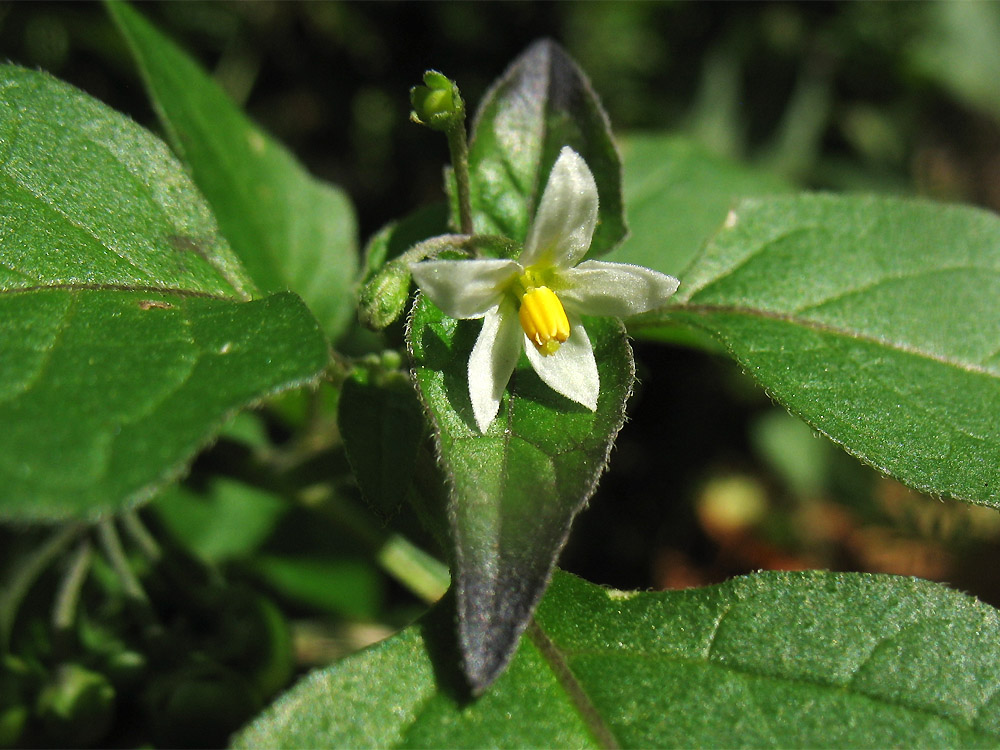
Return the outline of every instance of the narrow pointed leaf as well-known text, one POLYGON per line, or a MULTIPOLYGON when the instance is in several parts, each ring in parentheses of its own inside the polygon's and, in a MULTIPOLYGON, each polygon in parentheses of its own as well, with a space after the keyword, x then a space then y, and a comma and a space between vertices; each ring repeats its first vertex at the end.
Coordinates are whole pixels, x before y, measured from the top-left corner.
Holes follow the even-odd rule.
POLYGON ((675 318, 711 331, 777 400, 867 463, 920 490, 1000 508, 1000 422, 996 418, 1000 395, 1000 219, 992 213, 963 207, 897 199, 814 195, 747 202, 738 207, 682 281, 675 318))
POLYGON ((549 174, 563 146, 569 146, 585 159, 597 183, 600 202, 599 222, 588 254, 592 256, 608 251, 622 240, 626 233, 621 184, 621 161, 613 142, 608 119, 586 76, 560 46, 550 40, 539 40, 517 58, 485 97, 476 116, 469 152, 472 206, 476 233, 501 235, 523 243, 549 174))
POLYGON ((211 204, 223 233, 256 283, 264 291, 292 290, 302 296, 332 339, 343 333, 352 320, 355 303, 353 290, 358 263, 355 217, 349 200, 340 189, 311 177, 287 150, 250 121, 203 70, 192 59, 125 3, 109 2, 108 9, 129 44, 171 144, 190 169, 196 184, 211 204))
POLYGON ((456 686, 443 609, 390 639, 304 679, 236 737, 236 747, 963 747, 994 746, 1000 742, 1000 713, 995 666, 1000 657, 1000 617, 995 609, 937 584, 902 577, 812 572, 757 574, 704 589, 657 593, 626 593, 601 588, 559 573, 538 610, 537 625, 524 640, 509 669, 482 698, 470 703, 456 686))
POLYGON ((220 234, 208 207, 163 143, 125 117, 43 73, 4 65, 0 70, 0 346, 0 517, 36 520, 99 515, 145 499, 176 475, 237 409, 267 395, 312 380, 327 363, 328 351, 314 318, 295 295, 284 293, 249 302, 254 286, 220 234))
POLYGON ((633 384, 632 356, 620 323, 602 318, 585 321, 598 363, 601 387, 596 413, 569 401, 543 384, 522 355, 491 428, 484 436, 476 426, 469 395, 467 363, 482 322, 449 319, 424 297, 415 307, 410 324, 411 351, 418 387, 435 424, 441 462, 450 484, 449 514, 454 544, 453 578, 456 590, 460 645, 469 682, 480 692, 503 670, 549 580, 556 559, 567 538, 571 522, 592 493, 624 417, 624 405, 633 384))

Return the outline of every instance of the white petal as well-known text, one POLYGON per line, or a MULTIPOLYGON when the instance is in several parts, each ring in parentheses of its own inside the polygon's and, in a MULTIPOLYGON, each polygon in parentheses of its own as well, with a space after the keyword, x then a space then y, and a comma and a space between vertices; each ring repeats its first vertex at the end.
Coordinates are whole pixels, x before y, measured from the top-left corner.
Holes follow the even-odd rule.
POLYGON ((513 301, 504 299, 498 307, 488 311, 485 316, 482 329, 471 354, 468 365, 469 392, 475 419, 481 433, 485 433, 498 412, 501 398, 520 355, 524 335, 520 325, 513 301))
POLYGON ((515 261, 498 259, 478 260, 427 260, 412 264, 410 269, 418 286, 448 316, 459 319, 482 317, 489 309, 497 305, 507 283, 517 276, 521 268, 515 261))
POLYGON ((543 382, 560 394, 586 407, 592 411, 596 410, 600 384, 598 372, 591 343, 582 324, 577 320, 571 319, 571 330, 569 338, 563 343, 555 354, 546 356, 538 352, 534 345, 522 334, 526 353, 530 363, 543 382))
POLYGON ((564 147, 551 172, 520 258, 522 266, 539 264, 568 268, 573 266, 585 255, 590 246, 598 215, 598 192, 594 178, 583 158, 568 147, 564 147))
POLYGON ((664 305, 669 297, 678 289, 679 281, 675 278, 641 266, 599 261, 586 261, 575 268, 564 271, 561 275, 561 280, 566 286, 557 292, 566 307, 582 314, 597 316, 626 317, 649 311, 664 305))

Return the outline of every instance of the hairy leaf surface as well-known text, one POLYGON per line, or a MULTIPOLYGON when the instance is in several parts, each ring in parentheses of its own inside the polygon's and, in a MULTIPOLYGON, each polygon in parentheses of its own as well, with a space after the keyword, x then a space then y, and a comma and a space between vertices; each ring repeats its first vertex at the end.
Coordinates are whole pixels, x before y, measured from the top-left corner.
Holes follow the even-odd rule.
POLYGON ((104 514, 143 500, 177 474, 235 410, 269 394, 312 380, 325 365, 329 353, 314 318, 295 295, 284 293, 249 301, 256 289, 221 236, 208 207, 164 144, 134 123, 77 90, 42 73, 6 66, 0 68, 0 295, 0 451, 0 516, 24 519, 47 519, 104 514))
POLYGON ((340 189, 311 177, 287 150, 251 122, 199 66, 130 7, 114 1, 107 6, 135 56, 159 116, 174 148, 190 168, 196 184, 211 204, 222 231, 258 286, 265 291, 293 290, 302 296, 332 339, 343 333, 351 322, 355 304, 353 288, 358 265, 355 216, 349 200, 340 189))
POLYGON ((421 297, 410 321, 411 350, 418 387, 437 429, 438 452, 450 484, 449 517, 454 545, 453 578, 456 590, 460 643, 469 680, 476 691, 485 688, 506 665, 546 586, 573 519, 592 494, 624 417, 624 405, 633 383, 633 360, 620 323, 605 319, 586 320, 598 365, 601 389, 595 414, 554 392, 539 379, 523 356, 511 379, 497 418, 484 436, 476 426, 469 397, 467 362, 481 325, 479 321, 457 321, 443 315, 430 301, 421 297))
POLYGON ((680 275, 723 223, 727 214, 743 198, 781 194, 790 191, 787 183, 772 175, 712 155, 689 139, 668 135, 638 134, 619 138, 623 162, 624 190, 630 236, 606 259, 645 266, 675 276, 680 275))
POLYGON ((1000 422, 996 418, 1000 395, 1000 221, 994 214, 969 208, 889 198, 811 195, 743 203, 684 277, 673 317, 712 332, 777 400, 864 461, 922 491, 1000 508, 1000 422))
POLYGON ((613 142, 608 119, 586 76, 560 46, 548 39, 536 42, 517 58, 485 97, 475 119, 469 153, 472 206, 476 233, 500 235, 523 243, 552 168, 563 146, 570 146, 585 159, 597 183, 600 203, 598 224, 589 253, 591 257, 608 251, 624 238, 626 232, 621 189, 621 161, 613 142))
POLYGON ((628 593, 605 589, 558 573, 510 668, 483 697, 470 702, 457 683, 450 646, 446 641, 446 608, 384 642, 305 678, 237 737, 236 747, 483 747, 829 747, 992 746, 1000 742, 1000 703, 995 665, 1000 657, 1000 619, 995 609, 937 584, 891 576, 811 572, 756 574, 704 589, 657 593, 628 593))

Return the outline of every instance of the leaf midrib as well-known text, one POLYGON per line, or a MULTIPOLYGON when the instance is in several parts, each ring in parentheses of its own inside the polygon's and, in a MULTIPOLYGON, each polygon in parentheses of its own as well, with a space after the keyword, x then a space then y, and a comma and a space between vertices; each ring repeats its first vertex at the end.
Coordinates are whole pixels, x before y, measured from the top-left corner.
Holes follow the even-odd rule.
POLYGON ((620 749, 621 745, 611 729, 604 720, 584 687, 575 676, 557 644, 550 638, 534 616, 527 630, 527 634, 537 648, 540 655, 548 664, 554 676, 568 695, 583 722, 602 747, 612 749, 620 749))
MULTIPOLYGON (((921 349, 915 346, 836 326, 828 323, 800 317, 795 314, 734 305, 690 304, 680 304, 665 311, 667 316, 677 312, 691 314, 703 318, 713 315, 729 315, 759 318, 798 326, 823 333, 839 336, 862 342, 873 344, 965 371, 971 374, 983 375, 992 379, 1000 378, 1000 373, 975 363, 949 359, 941 355, 921 349)), ((635 327, 650 327, 663 324, 663 319, 641 324, 635 327)), ((718 332, 712 327, 703 322, 702 326, 712 332, 718 332)))
POLYGON ((60 291, 111 292, 161 294, 190 298, 200 298, 231 302, 243 302, 248 301, 239 298, 218 293, 172 287, 118 284, 80 284, 59 282, 61 283, 45 284, 22 287, 0 289, 0 295, 7 295, 33 293, 56 290, 60 291))

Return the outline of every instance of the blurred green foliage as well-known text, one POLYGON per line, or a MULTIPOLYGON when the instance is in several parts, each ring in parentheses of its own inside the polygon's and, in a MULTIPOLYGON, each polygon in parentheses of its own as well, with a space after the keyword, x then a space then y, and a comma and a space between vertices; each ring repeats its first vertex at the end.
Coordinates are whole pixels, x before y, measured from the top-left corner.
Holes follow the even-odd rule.
MULTIPOLYGON (((447 154, 443 143, 408 122, 408 90, 429 67, 457 77, 471 108, 510 60, 536 38, 548 35, 563 44, 591 78, 617 130, 664 129, 689 133, 720 154, 759 161, 809 186, 922 192, 988 204, 996 199, 981 156, 994 153, 999 133, 991 114, 1000 111, 992 51, 1000 44, 1000 8, 990 3, 820 3, 798 4, 694 3, 407 3, 191 2, 143 4, 145 14, 207 67, 258 122, 297 153, 315 173, 345 187, 359 207, 365 237, 393 215, 385 207, 426 203, 440 195, 440 167, 447 154)), ((0 50, 16 63, 44 68, 149 125, 154 119, 123 44, 98 4, 48 3, 4 5, 0 13, 0 50)))

